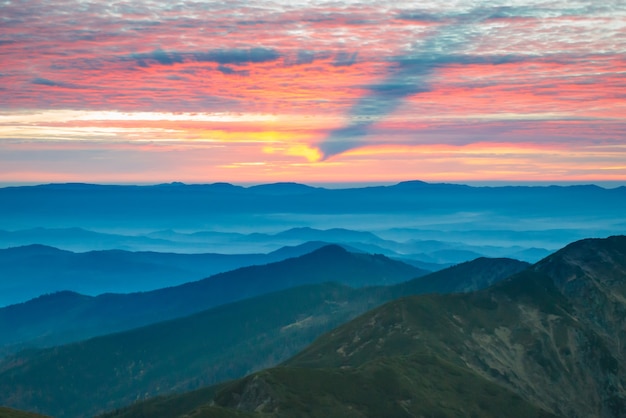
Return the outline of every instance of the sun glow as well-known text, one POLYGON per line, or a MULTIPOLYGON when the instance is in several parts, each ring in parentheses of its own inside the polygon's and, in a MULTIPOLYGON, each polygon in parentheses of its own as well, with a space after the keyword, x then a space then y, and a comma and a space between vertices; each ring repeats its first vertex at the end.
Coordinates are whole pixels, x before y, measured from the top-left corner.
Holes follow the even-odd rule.
POLYGON ((625 180, 626 101, 624 97, 626 6, 619 2, 579 9, 562 2, 504 9, 488 2, 471 2, 460 7, 439 2, 426 4, 418 14, 413 1, 380 4, 357 0, 339 8, 325 2, 300 2, 268 6, 253 2, 245 7, 233 2, 216 7, 193 1, 182 8, 160 8, 140 0, 130 9, 109 2, 82 8, 74 2, 45 5, 27 0, 23 3, 9 2, 2 7, 5 41, 0 40, 0 177, 15 182, 37 179, 144 179, 211 181, 218 180, 350 181, 362 179, 392 181, 413 178, 445 180, 550 178, 564 180, 593 177, 625 180), (76 30, 75 22, 83 22, 88 30, 76 30))

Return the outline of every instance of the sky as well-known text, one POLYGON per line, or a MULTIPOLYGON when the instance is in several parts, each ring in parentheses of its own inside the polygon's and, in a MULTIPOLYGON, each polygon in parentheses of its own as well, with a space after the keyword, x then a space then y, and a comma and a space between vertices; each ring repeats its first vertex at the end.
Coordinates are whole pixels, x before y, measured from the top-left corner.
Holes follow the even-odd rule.
POLYGON ((416 179, 433 182, 520 181, 626 182, 626 3, 622 0, 584 1, 534 0, 394 1, 164 1, 0 0, 0 183, 98 182, 103 183, 217 182, 252 183, 291 181, 306 183, 359 182, 390 182, 416 179))

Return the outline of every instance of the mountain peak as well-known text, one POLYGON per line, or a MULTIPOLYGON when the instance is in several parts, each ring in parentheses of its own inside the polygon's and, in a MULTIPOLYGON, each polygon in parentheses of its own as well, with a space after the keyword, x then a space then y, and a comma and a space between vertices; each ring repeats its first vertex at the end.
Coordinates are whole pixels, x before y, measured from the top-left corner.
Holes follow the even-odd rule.
POLYGON ((69 251, 62 250, 58 248, 46 245, 40 244, 31 244, 27 245, 11 247, 0 251, 11 253, 13 255, 22 254, 20 255, 50 254, 65 253, 69 253, 69 251))
POLYGON ((279 183, 274 183, 258 185, 249 187, 249 190, 253 191, 258 194, 269 195, 280 195, 299 194, 308 193, 319 189, 314 187, 298 183, 292 182, 277 182, 279 183))
POLYGON ((535 264, 534 270, 545 273, 553 277, 556 285, 563 290, 573 282, 577 280, 591 279, 606 283, 621 282, 626 274, 626 236, 621 235, 605 238, 592 238, 576 241, 535 264))
POLYGON ((396 186, 405 187, 417 187, 426 186, 431 184, 420 180, 408 180, 410 181, 405 181, 397 183, 396 186))
POLYGON ((350 254, 350 252, 340 245, 336 244, 328 244, 308 254, 312 256, 314 255, 318 256, 322 255, 326 256, 331 255, 343 255, 350 254))

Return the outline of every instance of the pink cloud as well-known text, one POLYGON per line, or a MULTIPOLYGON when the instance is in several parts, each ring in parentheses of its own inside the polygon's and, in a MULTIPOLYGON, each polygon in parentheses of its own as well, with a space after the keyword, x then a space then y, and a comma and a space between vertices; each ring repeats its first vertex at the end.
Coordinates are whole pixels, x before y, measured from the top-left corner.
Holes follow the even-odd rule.
MULTIPOLYGON (((150 162, 176 168, 176 158, 195 160, 195 155, 166 147, 173 155, 152 160, 154 149, 124 148, 115 141, 135 141, 143 128, 145 141, 177 140, 185 150, 185 141, 217 139, 229 152, 199 152, 213 167, 203 171, 207 175, 267 176, 274 172, 317 179, 357 175, 397 179, 429 175, 429 171, 416 171, 408 164, 393 165, 400 158, 381 151, 380 160, 371 152, 356 159, 351 149, 399 146, 415 147, 440 144, 465 147, 473 143, 498 143, 572 146, 619 145, 626 134, 625 40, 623 33, 626 10, 617 6, 612 11, 591 6, 583 12, 554 6, 549 10, 487 7, 467 10, 421 9, 365 4, 333 6, 268 6, 261 2, 187 3, 160 7, 139 1, 110 3, 46 2, 30 1, 3 5, 3 23, 0 33, 0 113, 57 109, 166 112, 230 112, 244 115, 237 123, 196 121, 110 120, 66 120, 47 123, 7 122, 0 123, 0 151, 6 151, 17 132, 38 132, 30 146, 22 145, 19 161, 26 167, 36 166, 36 150, 63 127, 72 140, 80 141, 81 129, 118 129, 95 148, 86 135, 84 151, 93 154, 95 149, 109 149, 123 161, 142 161, 137 165, 152 173, 150 162), (347 153, 323 164, 314 164, 305 159, 308 152, 335 132, 347 134, 352 143, 336 148, 347 153), (244 122, 246 114, 276 114, 275 123, 244 122), (251 143, 255 136, 273 141, 277 152, 270 153, 251 143)), ((620 164, 609 162, 610 174, 595 163, 591 154, 587 173, 579 160, 566 160, 577 167, 550 171, 554 177, 579 175, 626 176, 620 164)), ((450 167, 428 162, 438 176, 491 176, 489 169, 455 159, 450 167)), ((4 178, 36 173, 36 169, 21 171, 5 156, 0 173, 4 178)), ((65 145, 54 142, 55 151, 45 155, 59 161, 67 161, 65 145)), ((51 162, 41 173, 57 175, 61 166, 51 162)), ((625 157, 623 148, 611 148, 615 161, 625 157)), ((70 164, 78 177, 90 167, 70 164)), ((120 162, 119 170, 130 177, 138 175, 120 162)), ((532 166, 531 162, 516 164, 512 156, 506 162, 513 167, 532 166)), ((200 179, 201 168, 184 175, 200 179)))

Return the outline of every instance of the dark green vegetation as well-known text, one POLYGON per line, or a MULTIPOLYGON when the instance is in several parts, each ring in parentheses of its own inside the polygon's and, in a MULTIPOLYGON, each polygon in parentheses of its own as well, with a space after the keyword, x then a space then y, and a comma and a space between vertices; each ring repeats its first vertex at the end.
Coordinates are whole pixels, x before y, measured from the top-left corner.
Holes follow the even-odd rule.
POLYGON ((515 394, 454 364, 445 361, 434 355, 415 354, 402 357, 375 359, 357 368, 320 368, 278 367, 260 372, 235 382, 175 396, 158 398, 102 416, 101 418, 134 418, 141 417, 162 418, 177 417, 182 415, 192 417, 278 417, 282 418, 299 417, 333 418, 354 417, 378 417, 382 418, 405 417, 529 417, 546 418, 554 416, 525 401, 515 394), (207 404, 207 399, 215 400, 207 404))
MULTIPOLYGON (((0 363, 0 403, 42 412, 58 417, 73 416, 87 416, 155 395, 187 390, 239 377, 254 371, 280 363, 304 348, 321 334, 372 308, 407 292, 419 292, 421 280, 431 288, 438 281, 443 287, 450 278, 479 275, 474 263, 480 265, 489 280, 500 280, 527 267, 526 263, 504 259, 481 259, 455 267, 448 272, 415 279, 407 284, 357 289, 330 283, 294 288, 222 306, 190 316, 137 329, 51 349, 22 352, 0 363)), ((292 261, 304 264, 311 275, 315 267, 312 263, 324 263, 339 269, 345 256, 361 262, 361 269, 343 270, 344 280, 350 277, 356 282, 359 274, 368 277, 379 262, 381 269, 396 266, 384 257, 348 253, 339 247, 332 246, 292 261)))
POLYGON ((15 410, 10 408, 0 407, 0 418, 45 418, 43 415, 22 411, 15 410))
POLYGON ((23 352, 0 363, 0 403, 45 413, 58 417, 73 416, 89 416, 145 397, 173 391, 183 391, 241 376, 255 370, 273 365, 287 358, 310 343, 315 337, 376 305, 366 299, 355 301, 355 290, 339 285, 327 284, 295 288, 220 307, 191 316, 130 331, 36 352, 23 352))
MULTIPOLYGON (((219 391, 215 397, 215 405, 248 412, 259 411, 278 417, 403 417, 426 416, 449 417, 546 417, 551 416, 513 393, 457 365, 430 354, 415 354, 404 356, 374 358, 356 368, 317 368, 279 367, 253 375, 219 391)), ((198 416, 212 416, 200 412, 198 416)))
POLYGON ((591 239, 574 243, 530 268, 484 290, 466 294, 409 296, 387 303, 324 335, 306 349, 280 366, 255 373, 221 387, 143 403, 108 416, 139 417, 143 408, 167 410, 170 416, 228 416, 229 409, 235 416, 282 417, 401 417, 424 416, 451 417, 626 417, 626 348, 622 342, 626 336, 626 236, 591 239), (198 399, 206 394, 204 405, 198 399))
POLYGON ((119 331, 187 315, 230 302, 300 285, 329 282, 337 282, 356 287, 393 284, 426 274, 426 271, 377 255, 351 253, 338 246, 327 246, 305 255, 266 265, 246 267, 198 281, 148 292, 125 294, 108 294, 92 297, 70 292, 61 292, 40 297, 25 303, 0 309, 0 352, 15 352, 17 348, 32 346, 47 346, 75 341, 93 336, 119 331))
POLYGON ((406 295, 428 293, 451 293, 468 292, 486 288, 508 276, 526 269, 530 264, 507 258, 494 259, 481 257, 469 262, 462 263, 457 265, 392 287, 394 294, 398 297, 406 295))

